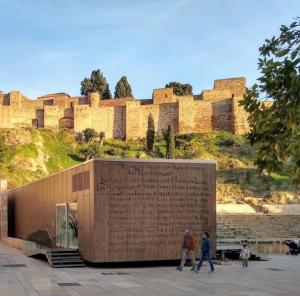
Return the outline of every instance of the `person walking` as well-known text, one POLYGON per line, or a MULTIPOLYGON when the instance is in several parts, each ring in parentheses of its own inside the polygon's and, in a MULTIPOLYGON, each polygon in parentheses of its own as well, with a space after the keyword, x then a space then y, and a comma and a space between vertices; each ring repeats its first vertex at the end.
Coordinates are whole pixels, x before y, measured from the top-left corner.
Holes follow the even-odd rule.
POLYGON ((211 259, 211 253, 212 247, 208 232, 205 232, 202 236, 202 241, 200 242, 201 246, 201 255, 200 260, 195 270, 193 270, 197 273, 199 273, 199 272, 204 260, 207 259, 210 265, 211 270, 209 271, 212 272, 214 271, 214 266, 211 259))
POLYGON ((240 253, 240 258, 242 262, 242 267, 243 267, 247 268, 248 266, 248 261, 250 257, 250 251, 248 245, 249 244, 243 244, 243 247, 240 253))
POLYGON ((194 254, 195 248, 195 240, 193 236, 190 233, 188 229, 187 228, 184 232, 183 239, 182 248, 183 252, 182 259, 180 265, 176 269, 180 271, 182 271, 186 262, 187 259, 190 258, 192 263, 192 270, 194 270, 196 265, 194 254))

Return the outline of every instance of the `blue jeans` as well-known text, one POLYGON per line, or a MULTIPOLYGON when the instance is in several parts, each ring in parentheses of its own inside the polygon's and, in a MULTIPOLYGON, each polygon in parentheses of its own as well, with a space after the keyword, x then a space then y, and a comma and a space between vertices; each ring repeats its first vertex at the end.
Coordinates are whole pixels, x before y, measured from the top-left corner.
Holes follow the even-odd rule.
POLYGON ((214 266, 211 260, 211 251, 206 251, 208 252, 202 252, 200 259, 200 260, 197 266, 197 270, 200 270, 201 267, 203 262, 205 259, 206 257, 210 265, 211 271, 214 271, 214 266))

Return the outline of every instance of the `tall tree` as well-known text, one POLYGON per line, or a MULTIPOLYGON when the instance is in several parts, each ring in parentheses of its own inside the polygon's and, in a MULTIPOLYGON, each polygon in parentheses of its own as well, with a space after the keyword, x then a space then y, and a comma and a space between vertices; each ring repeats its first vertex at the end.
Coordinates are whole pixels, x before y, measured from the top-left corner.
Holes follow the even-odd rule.
POLYGON ((184 84, 177 82, 171 82, 165 85, 166 88, 171 88, 172 86, 174 94, 178 96, 190 95, 194 94, 192 92, 192 85, 188 84, 184 84))
POLYGON ((100 98, 103 98, 103 94, 106 89, 107 85, 107 81, 103 74, 101 73, 100 69, 98 69, 93 71, 92 72, 90 78, 84 78, 81 83, 81 93, 82 95, 86 95, 90 92, 99 92, 100 98))
POLYGON ((115 89, 114 97, 117 98, 129 97, 133 97, 132 90, 130 85, 128 81, 126 76, 123 76, 117 83, 115 89))
POLYGON ((259 48, 260 55, 258 67, 262 75, 258 79, 258 84, 253 85, 246 93, 244 99, 241 103, 250 114, 249 116, 250 132, 248 136, 252 144, 256 144, 257 148, 257 153, 256 162, 259 172, 265 169, 269 172, 274 172, 284 167, 288 169, 291 177, 296 183, 300 183, 300 72, 300 17, 289 26, 282 25, 278 36, 265 41, 265 43, 259 48), (272 106, 265 104, 264 100, 272 100, 272 106))
POLYGON ((107 84, 106 87, 105 91, 103 92, 102 99, 111 99, 113 98, 111 92, 109 88, 109 84, 107 84))
POLYGON ((153 117, 151 113, 150 114, 148 118, 148 127, 146 136, 147 144, 147 149, 152 152, 155 139, 155 126, 153 117))
POLYGON ((168 126, 168 127, 166 135, 166 158, 169 159, 174 159, 175 157, 175 143, 174 130, 173 126, 169 125, 168 126))

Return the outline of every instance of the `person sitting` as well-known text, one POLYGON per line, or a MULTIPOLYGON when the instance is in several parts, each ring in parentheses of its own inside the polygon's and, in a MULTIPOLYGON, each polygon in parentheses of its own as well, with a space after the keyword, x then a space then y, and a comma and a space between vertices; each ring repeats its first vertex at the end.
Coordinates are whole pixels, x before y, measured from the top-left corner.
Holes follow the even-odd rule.
POLYGON ((298 255, 299 251, 299 240, 298 240, 294 239, 296 240, 291 241, 289 245, 290 250, 290 254, 293 255, 298 255))

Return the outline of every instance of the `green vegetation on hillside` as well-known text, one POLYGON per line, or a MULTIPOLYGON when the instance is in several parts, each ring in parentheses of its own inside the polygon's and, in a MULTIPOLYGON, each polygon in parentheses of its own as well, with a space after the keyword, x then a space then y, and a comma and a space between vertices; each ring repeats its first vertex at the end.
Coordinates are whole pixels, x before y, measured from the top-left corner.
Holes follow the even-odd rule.
POLYGON ((78 149, 73 136, 67 133, 56 133, 44 130, 26 129, 0 129, 0 178, 7 179, 10 188, 22 185, 24 184, 43 177, 79 163, 83 160, 80 156, 78 149))
MULTIPOLYGON (((146 148, 146 139, 125 141, 120 140, 106 139, 103 143, 96 139, 92 144, 84 141, 76 141, 73 134, 66 132, 56 132, 45 130, 27 129, 9 130, 1 129, 0 134, 0 177, 8 180, 10 188, 24 184, 77 164, 85 160, 87 151, 94 144, 93 154, 99 157, 136 158, 165 158, 166 152, 166 141, 162 138, 156 138, 152 152, 146 148)), ((248 197, 271 198, 285 191, 296 196, 295 189, 284 172, 258 176, 254 164, 255 152, 244 137, 224 132, 210 132, 212 133, 200 134, 196 133, 179 135, 175 136, 175 158, 186 159, 212 159, 217 161, 218 178, 217 197, 219 201, 225 201, 231 199, 244 199, 248 197)))

